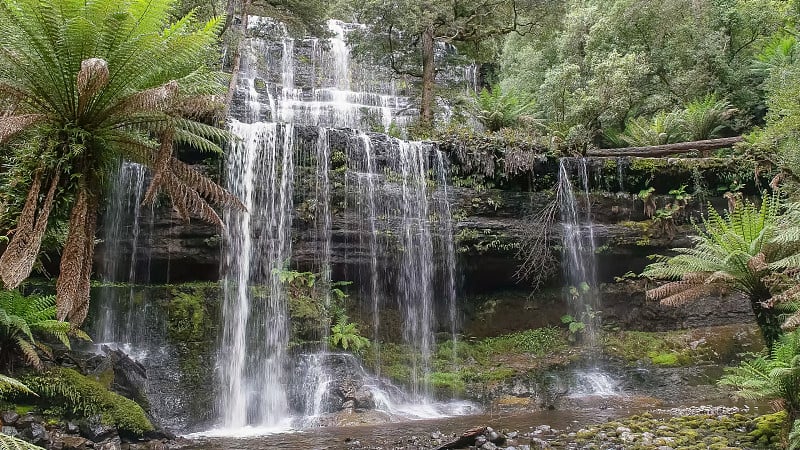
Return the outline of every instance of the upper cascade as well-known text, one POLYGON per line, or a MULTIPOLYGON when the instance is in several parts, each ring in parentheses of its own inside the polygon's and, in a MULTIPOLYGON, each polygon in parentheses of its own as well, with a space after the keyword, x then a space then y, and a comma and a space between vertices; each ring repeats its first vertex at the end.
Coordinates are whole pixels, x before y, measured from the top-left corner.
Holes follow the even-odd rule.
POLYGON ((393 79, 391 71, 359 63, 352 58, 347 43, 347 35, 361 26, 330 19, 327 23, 331 35, 329 39, 309 38, 296 39, 290 36, 285 25, 268 18, 251 16, 248 21, 250 36, 243 47, 240 73, 242 74, 233 104, 246 106, 232 111, 235 119, 246 122, 286 122, 301 125, 356 129, 366 131, 387 132, 393 127, 403 128, 418 114, 410 100, 407 83, 393 79))

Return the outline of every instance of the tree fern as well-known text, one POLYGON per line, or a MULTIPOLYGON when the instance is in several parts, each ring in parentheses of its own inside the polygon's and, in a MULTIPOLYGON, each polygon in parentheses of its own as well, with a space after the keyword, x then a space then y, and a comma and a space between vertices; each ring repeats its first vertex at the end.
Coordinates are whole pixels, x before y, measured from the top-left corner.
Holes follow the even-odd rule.
POLYGON ((666 284, 647 291, 647 298, 661 300, 663 304, 678 305, 715 293, 735 291, 748 296, 765 340, 770 346, 780 333, 780 312, 769 305, 772 294, 766 280, 780 268, 788 267, 787 261, 796 261, 800 252, 800 233, 794 234, 798 239, 789 239, 782 231, 791 223, 790 218, 781 214, 782 201, 778 194, 763 197, 760 207, 748 201, 742 202, 731 211, 721 214, 711 207, 702 228, 698 227, 696 236, 692 237, 693 247, 673 249, 674 256, 655 256, 655 262, 646 268, 642 275, 651 279, 672 280, 666 284))
POLYGON ((681 115, 681 124, 685 134, 684 138, 690 141, 709 139, 719 137, 720 133, 727 125, 728 121, 735 111, 727 101, 721 100, 714 94, 708 94, 704 98, 695 100, 687 104, 681 115))
POLYGON ((796 448, 798 433, 798 419, 800 419, 800 331, 796 331, 783 336, 772 349, 769 355, 763 355, 742 363, 737 367, 727 369, 727 374, 720 380, 720 384, 734 387, 737 391, 737 396, 746 400, 769 400, 778 405, 787 412, 793 438, 790 434, 790 440, 796 448))
POLYGON ((88 290, 99 196, 121 158, 148 165, 154 172, 147 199, 154 202, 157 191, 166 193, 181 216, 194 215, 221 226, 221 218, 208 202, 224 207, 244 208, 236 198, 203 175, 187 176, 188 169, 173 157, 174 144, 190 145, 202 151, 220 153, 229 135, 223 130, 201 123, 218 121, 225 87, 224 76, 203 65, 215 53, 220 17, 199 24, 193 11, 171 24, 167 23, 175 0, 0 0, 0 20, 4 25, 0 45, 0 144, 9 150, 10 169, 0 201, 9 203, 18 214, 12 218, 16 230, 0 261, 0 278, 7 288, 14 288, 30 273, 39 250, 53 201, 60 202, 60 210, 69 211, 69 231, 63 247, 57 290, 57 318, 81 324, 88 308, 88 290), (20 186, 26 186, 30 196, 17 196, 20 186))

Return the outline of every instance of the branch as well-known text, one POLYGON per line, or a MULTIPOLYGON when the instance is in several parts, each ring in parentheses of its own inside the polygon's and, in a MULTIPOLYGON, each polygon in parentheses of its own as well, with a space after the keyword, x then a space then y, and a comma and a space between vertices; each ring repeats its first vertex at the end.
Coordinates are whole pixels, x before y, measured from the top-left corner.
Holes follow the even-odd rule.
POLYGON ((390 61, 390 65, 392 69, 396 74, 401 75, 405 75, 412 76, 418 78, 422 78, 422 73, 414 70, 400 68, 395 58, 394 51, 393 40, 392 38, 394 25, 390 23, 387 33, 389 52, 390 61))
POLYGON ((587 156, 607 157, 622 156, 645 156, 654 157, 680 153, 687 153, 693 151, 705 151, 730 147, 735 144, 743 141, 743 136, 687 142, 650 146, 603 149, 587 150, 587 156))

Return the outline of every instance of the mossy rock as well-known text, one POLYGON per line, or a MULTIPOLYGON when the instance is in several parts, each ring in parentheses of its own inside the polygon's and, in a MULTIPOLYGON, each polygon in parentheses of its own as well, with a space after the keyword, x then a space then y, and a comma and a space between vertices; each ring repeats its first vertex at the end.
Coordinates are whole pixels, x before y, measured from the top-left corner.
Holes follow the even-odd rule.
POLYGON ((31 399, 44 408, 52 405, 61 407, 76 418, 88 418, 99 414, 105 424, 115 426, 121 433, 131 435, 140 436, 154 428, 141 406, 129 399, 110 391, 99 382, 83 375, 72 369, 66 368, 54 368, 45 372, 39 373, 30 373, 20 377, 22 381, 38 394, 38 398, 31 399))

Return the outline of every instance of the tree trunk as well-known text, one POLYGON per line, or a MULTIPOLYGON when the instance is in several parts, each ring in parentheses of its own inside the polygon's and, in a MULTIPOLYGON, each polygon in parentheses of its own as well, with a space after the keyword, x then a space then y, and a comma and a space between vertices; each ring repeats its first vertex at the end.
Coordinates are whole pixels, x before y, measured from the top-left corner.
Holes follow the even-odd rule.
POLYGON ((780 316, 780 312, 770 307, 763 306, 763 302, 769 298, 769 294, 765 296, 753 297, 750 298, 752 309, 755 315, 757 324, 759 327, 768 349, 772 349, 774 345, 779 339, 783 332, 781 326, 783 322, 780 316))
POLYGON ((602 157, 629 156, 652 157, 659 157, 672 154, 685 153, 693 151, 707 151, 729 147, 743 140, 742 136, 725 138, 669 144, 650 146, 587 150, 587 156, 602 157))
POLYGON ((420 113, 420 119, 423 126, 428 127, 432 125, 433 119, 433 113, 435 74, 435 64, 434 39, 432 27, 427 27, 422 35, 422 91, 420 113))
MULTIPOLYGON (((238 73, 240 69, 242 48, 246 36, 248 24, 248 8, 251 0, 244 0, 242 7, 242 12, 241 25, 232 65, 232 74, 225 100, 225 109, 222 117, 228 117, 234 94, 238 80, 238 73)), ((233 1, 229 0, 228 5, 228 13, 230 18, 234 13, 230 10, 232 7, 233 1)))

